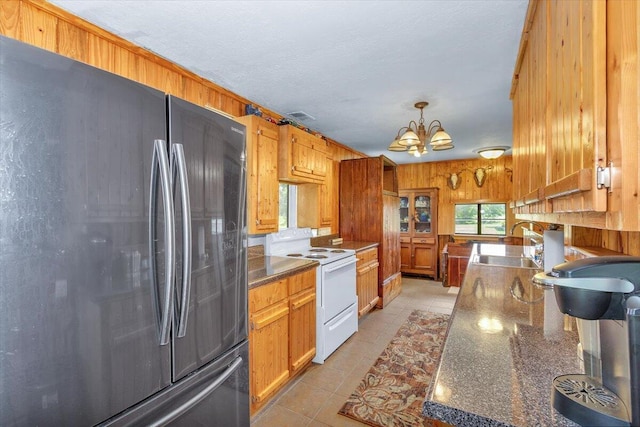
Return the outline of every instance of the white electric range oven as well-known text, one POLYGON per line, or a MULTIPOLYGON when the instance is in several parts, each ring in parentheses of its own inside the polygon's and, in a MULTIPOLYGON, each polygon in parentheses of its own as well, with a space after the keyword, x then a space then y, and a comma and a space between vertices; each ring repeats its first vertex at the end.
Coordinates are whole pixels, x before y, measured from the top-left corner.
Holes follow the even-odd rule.
POLYGON ((265 255, 312 259, 320 263, 316 275, 316 355, 312 362, 321 364, 343 343, 354 333, 358 331, 356 281, 356 259, 354 250, 329 248, 312 247, 310 243, 312 235, 310 228, 294 228, 267 235, 265 242, 265 255))

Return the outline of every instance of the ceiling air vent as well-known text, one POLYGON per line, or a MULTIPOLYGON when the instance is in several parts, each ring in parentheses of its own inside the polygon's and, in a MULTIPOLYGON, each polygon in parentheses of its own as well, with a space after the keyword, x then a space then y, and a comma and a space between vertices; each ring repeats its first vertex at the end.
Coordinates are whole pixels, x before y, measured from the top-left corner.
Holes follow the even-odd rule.
POLYGON ((296 111, 294 112, 286 113, 286 115, 300 121, 311 120, 316 120, 314 117, 302 111, 296 111))

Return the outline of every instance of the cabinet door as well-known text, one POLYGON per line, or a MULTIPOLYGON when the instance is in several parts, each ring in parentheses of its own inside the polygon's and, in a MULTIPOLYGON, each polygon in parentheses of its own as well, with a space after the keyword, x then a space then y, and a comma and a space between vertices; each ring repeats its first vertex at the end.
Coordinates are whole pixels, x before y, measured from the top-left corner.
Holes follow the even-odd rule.
POLYGON ((406 243, 402 242, 400 246, 401 260, 401 268, 403 271, 407 269, 411 269, 412 263, 411 257, 412 259, 411 243, 406 243))
POLYGON ((450 286, 460 286, 459 267, 459 258, 449 256, 447 262, 447 284, 450 286))
POLYGON ((457 286, 460 286, 463 282, 469 260, 469 258, 464 257, 460 257, 458 263, 458 268, 459 282, 458 280, 459 285, 457 286))
POLYGON ((548 22, 550 39, 548 44, 548 93, 551 97, 545 106, 548 113, 550 135, 547 139, 547 184, 544 190, 545 199, 552 201, 552 212, 606 211, 607 192, 598 190, 596 183, 596 169, 599 159, 606 159, 606 2, 594 2, 590 0, 549 2, 548 22))
POLYGON ((304 131, 289 125, 279 127, 278 168, 278 175, 280 180, 297 183, 318 183, 322 181, 326 172, 326 166, 322 165, 323 171, 319 169, 318 152, 313 149, 313 140, 309 138, 317 138, 304 131), (316 176, 313 172, 315 167, 317 169, 316 176))
POLYGON ((431 235, 433 233, 432 224, 433 215, 432 214, 432 198, 430 193, 420 194, 417 193, 413 195, 413 215, 414 235, 423 235, 427 234, 431 235))
POLYGON ((291 173, 294 175, 313 179, 313 165, 315 161, 315 157, 312 148, 301 143, 299 137, 294 137, 291 143, 292 162, 291 163, 291 173))
MULTIPOLYGON (((529 41, 520 67, 518 88, 513 94, 513 184, 512 188, 513 198, 518 206, 523 206, 541 202, 543 198, 542 192, 546 183, 546 175, 545 142, 547 137, 546 112, 548 107, 547 96, 547 72, 546 39, 547 23, 545 18, 547 2, 538 2, 535 20, 531 24, 529 41)), ((543 211, 544 207, 541 203, 536 209, 539 213, 543 211)), ((525 207, 520 210, 529 209, 525 207)))
POLYGON ((328 173, 328 169, 327 158, 325 153, 313 149, 312 152, 313 159, 312 162, 312 173, 316 179, 322 180, 326 179, 328 173))
POLYGON ((604 166, 607 158, 606 135, 606 81, 606 32, 607 2, 595 2, 588 0, 538 2, 533 16, 528 16, 527 21, 530 25, 526 32, 528 40, 517 69, 518 83, 513 92, 514 109, 513 192, 517 214, 532 214, 578 212, 604 212, 607 208, 607 191, 596 189, 597 166, 604 166))
POLYGON ((246 126, 247 156, 247 221, 249 234, 260 234, 278 231, 279 186, 278 177, 278 153, 279 131, 277 125, 256 116, 246 116, 236 119, 246 126))
POLYGON ((413 244, 413 268, 417 270, 424 270, 426 274, 433 274, 437 271, 436 264, 437 260, 436 253, 436 247, 432 245, 425 245, 413 244))
POLYGON ((409 211, 409 195, 400 194, 399 201, 399 209, 400 231, 401 235, 408 234, 410 230, 409 231, 409 226, 411 218, 409 211))
POLYGON ((377 303, 379 298, 378 293, 378 261, 373 261, 358 269, 357 273, 358 315, 361 316, 371 310, 377 303))
POLYGON ((320 198, 319 202, 320 214, 320 227, 333 227, 334 211, 335 200, 334 197, 335 192, 334 189, 335 182, 333 176, 334 167, 332 159, 324 156, 322 156, 326 165, 326 176, 324 182, 320 186, 320 198))
POLYGON ((290 346, 289 350, 290 370, 292 374, 312 360, 316 353, 316 297, 315 288, 312 288, 290 297, 290 314, 289 321, 290 335, 289 340, 290 346))
POLYGON ((290 374, 289 367, 289 301, 285 299, 256 313, 251 314, 249 341, 250 345, 250 380, 252 411, 258 407, 275 391, 288 380, 290 374))
POLYGON ((251 199, 250 209, 255 214, 250 216, 250 229, 255 228, 255 233, 263 233, 276 232, 278 228, 279 194, 278 171, 277 165, 278 159, 278 131, 267 124, 259 124, 255 130, 255 144, 249 155, 255 156, 255 169, 252 169, 250 183, 255 184, 254 189, 248 188, 251 199))

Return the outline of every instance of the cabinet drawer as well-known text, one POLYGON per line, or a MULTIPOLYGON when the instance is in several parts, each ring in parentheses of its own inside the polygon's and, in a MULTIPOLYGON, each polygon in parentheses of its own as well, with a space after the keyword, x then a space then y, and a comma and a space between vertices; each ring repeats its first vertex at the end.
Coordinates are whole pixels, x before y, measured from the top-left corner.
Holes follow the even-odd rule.
POLYGON ((279 303, 257 313, 252 313, 250 317, 251 321, 251 330, 260 330, 270 325, 283 317, 288 315, 290 311, 289 302, 285 300, 285 301, 279 303))
POLYGON ((378 259, 378 248, 372 248, 363 251, 357 252, 356 256, 358 260, 357 267, 360 267, 366 264, 378 259))
POLYGON ((414 238, 412 239, 412 243, 427 244, 435 244, 437 239, 433 238, 419 237, 421 238, 414 238))
POLYGON ((411 237, 405 237, 401 236, 400 238, 400 242, 403 243, 411 243, 411 237))
POLYGON ((288 294, 287 279, 277 281, 249 290, 249 313, 254 313, 262 309, 287 298, 288 294))
POLYGON ((293 295, 304 290, 311 289, 315 291, 316 279, 316 268, 295 275, 288 278, 289 284, 289 295, 293 295))

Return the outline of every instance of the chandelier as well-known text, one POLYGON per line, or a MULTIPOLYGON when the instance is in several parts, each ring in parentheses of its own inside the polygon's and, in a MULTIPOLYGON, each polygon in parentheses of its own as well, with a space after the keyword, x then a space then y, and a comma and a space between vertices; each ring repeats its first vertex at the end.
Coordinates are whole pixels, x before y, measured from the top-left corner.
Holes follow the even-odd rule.
POLYGON ((429 103, 425 101, 415 103, 414 107, 420 109, 420 119, 418 123, 412 120, 407 127, 400 128, 394 141, 389 146, 387 150, 397 152, 407 151, 411 155, 418 157, 427 154, 427 140, 430 140, 429 144, 434 151, 442 151, 454 148, 451 137, 444 130, 439 120, 433 120, 428 127, 425 127, 423 115, 423 110, 429 103))

